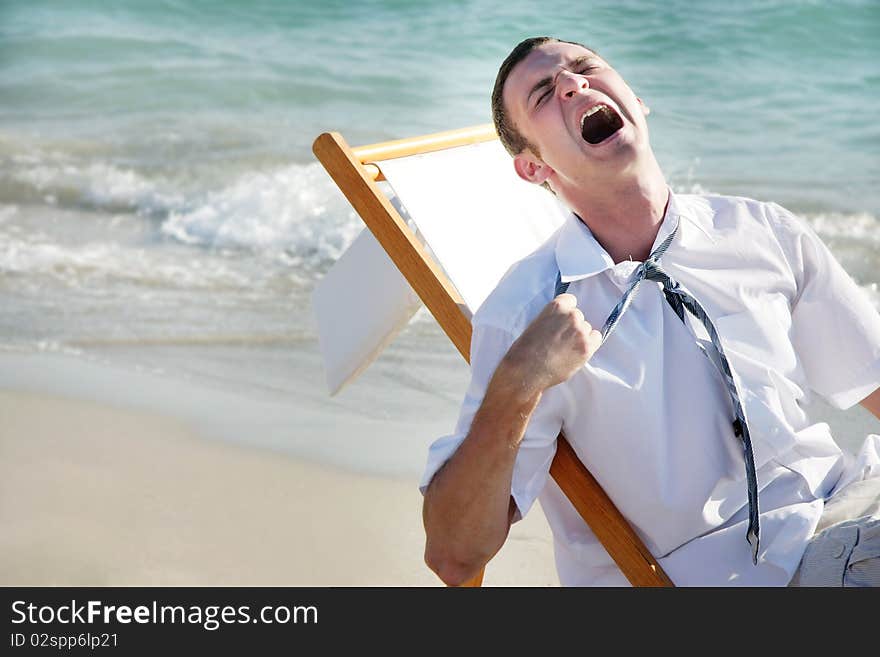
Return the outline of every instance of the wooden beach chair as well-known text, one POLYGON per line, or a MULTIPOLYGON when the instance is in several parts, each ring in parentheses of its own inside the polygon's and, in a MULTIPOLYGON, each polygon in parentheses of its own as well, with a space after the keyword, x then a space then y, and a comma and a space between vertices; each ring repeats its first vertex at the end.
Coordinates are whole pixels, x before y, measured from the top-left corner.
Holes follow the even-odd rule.
MULTIPOLYGON (((351 303, 388 305, 374 325, 362 327, 367 342, 353 348, 362 355, 348 361, 334 376, 330 389, 337 389, 366 367, 419 305, 409 288, 418 296, 465 359, 469 358, 472 313, 511 263, 536 248, 546 236, 546 227, 520 236, 516 245, 507 244, 509 229, 494 235, 481 231, 487 212, 474 207, 474 192, 468 192, 458 199, 460 188, 478 178, 490 198, 491 207, 502 217, 515 194, 529 194, 517 185, 534 188, 544 203, 557 203, 550 194, 520 181, 498 183, 493 174, 514 176, 492 126, 486 125, 353 148, 336 132, 321 134, 313 143, 313 152, 370 230, 353 244, 346 266, 342 258, 324 280, 332 282, 333 276, 347 276, 347 288, 351 303), (474 291, 467 280, 484 261, 494 267, 493 274, 474 291), (478 241, 482 257, 465 256, 466 263, 456 262, 456 245, 478 241), (376 270, 357 277, 358 263, 377 262, 387 254, 387 261, 376 270), (455 218, 454 227, 439 224, 437 218, 421 224, 419 214, 439 213, 442 219, 455 218), (366 289, 372 275, 384 289, 366 289), (398 275, 390 263, 401 273, 407 283, 392 283, 398 275), (382 190, 392 185, 394 197, 382 190), (504 254, 494 255, 497 246, 504 254), (415 187, 407 193, 403 187, 415 187)), ((672 586, 672 582, 560 433, 550 473, 633 586, 672 586)), ((338 337, 351 340, 351 325, 338 330, 338 337)), ((483 572, 467 585, 481 586, 483 572)), ((314 300, 322 295, 317 286, 314 300)), ((512 200, 517 207, 526 201, 512 200)))

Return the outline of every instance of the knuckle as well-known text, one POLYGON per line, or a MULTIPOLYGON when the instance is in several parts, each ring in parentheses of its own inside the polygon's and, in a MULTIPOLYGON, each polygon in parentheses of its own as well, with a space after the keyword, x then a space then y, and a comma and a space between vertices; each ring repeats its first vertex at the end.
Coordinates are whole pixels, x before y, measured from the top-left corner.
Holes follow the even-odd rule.
POLYGON ((567 308, 572 306, 575 299, 573 295, 567 293, 563 293, 555 297, 552 302, 559 308, 567 308))

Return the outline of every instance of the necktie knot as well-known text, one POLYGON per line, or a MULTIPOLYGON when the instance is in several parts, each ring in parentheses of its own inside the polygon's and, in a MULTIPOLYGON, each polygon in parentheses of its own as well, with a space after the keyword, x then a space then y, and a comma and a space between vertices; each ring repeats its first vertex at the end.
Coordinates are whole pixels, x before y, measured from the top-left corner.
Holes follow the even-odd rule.
POLYGON ((651 281, 655 281, 664 282, 667 277, 659 263, 659 260, 652 254, 641 266, 640 278, 651 281))
POLYGON ((673 290, 679 287, 678 282, 666 273, 664 269, 660 265, 658 256, 652 255, 641 266, 637 278, 646 280, 660 282, 667 289, 673 290))

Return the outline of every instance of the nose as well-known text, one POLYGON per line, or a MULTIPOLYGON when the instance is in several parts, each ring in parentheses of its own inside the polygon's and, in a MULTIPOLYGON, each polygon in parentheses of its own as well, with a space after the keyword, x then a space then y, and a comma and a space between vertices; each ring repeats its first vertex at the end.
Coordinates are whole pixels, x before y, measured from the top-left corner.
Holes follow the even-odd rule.
POLYGON ((557 75, 557 81, 556 88, 559 95, 567 99, 571 99, 577 95, 584 92, 589 89, 589 82, 585 76, 566 70, 561 70, 557 75))

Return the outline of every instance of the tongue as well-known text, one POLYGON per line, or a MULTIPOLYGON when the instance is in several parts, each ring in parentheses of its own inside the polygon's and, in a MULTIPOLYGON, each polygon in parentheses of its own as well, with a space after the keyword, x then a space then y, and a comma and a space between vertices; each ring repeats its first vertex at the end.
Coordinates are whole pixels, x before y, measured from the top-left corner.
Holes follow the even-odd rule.
POLYGON ((623 127, 623 122, 619 115, 608 106, 603 106, 597 111, 585 119, 582 129, 582 137, 589 143, 594 145, 602 142, 623 127))

